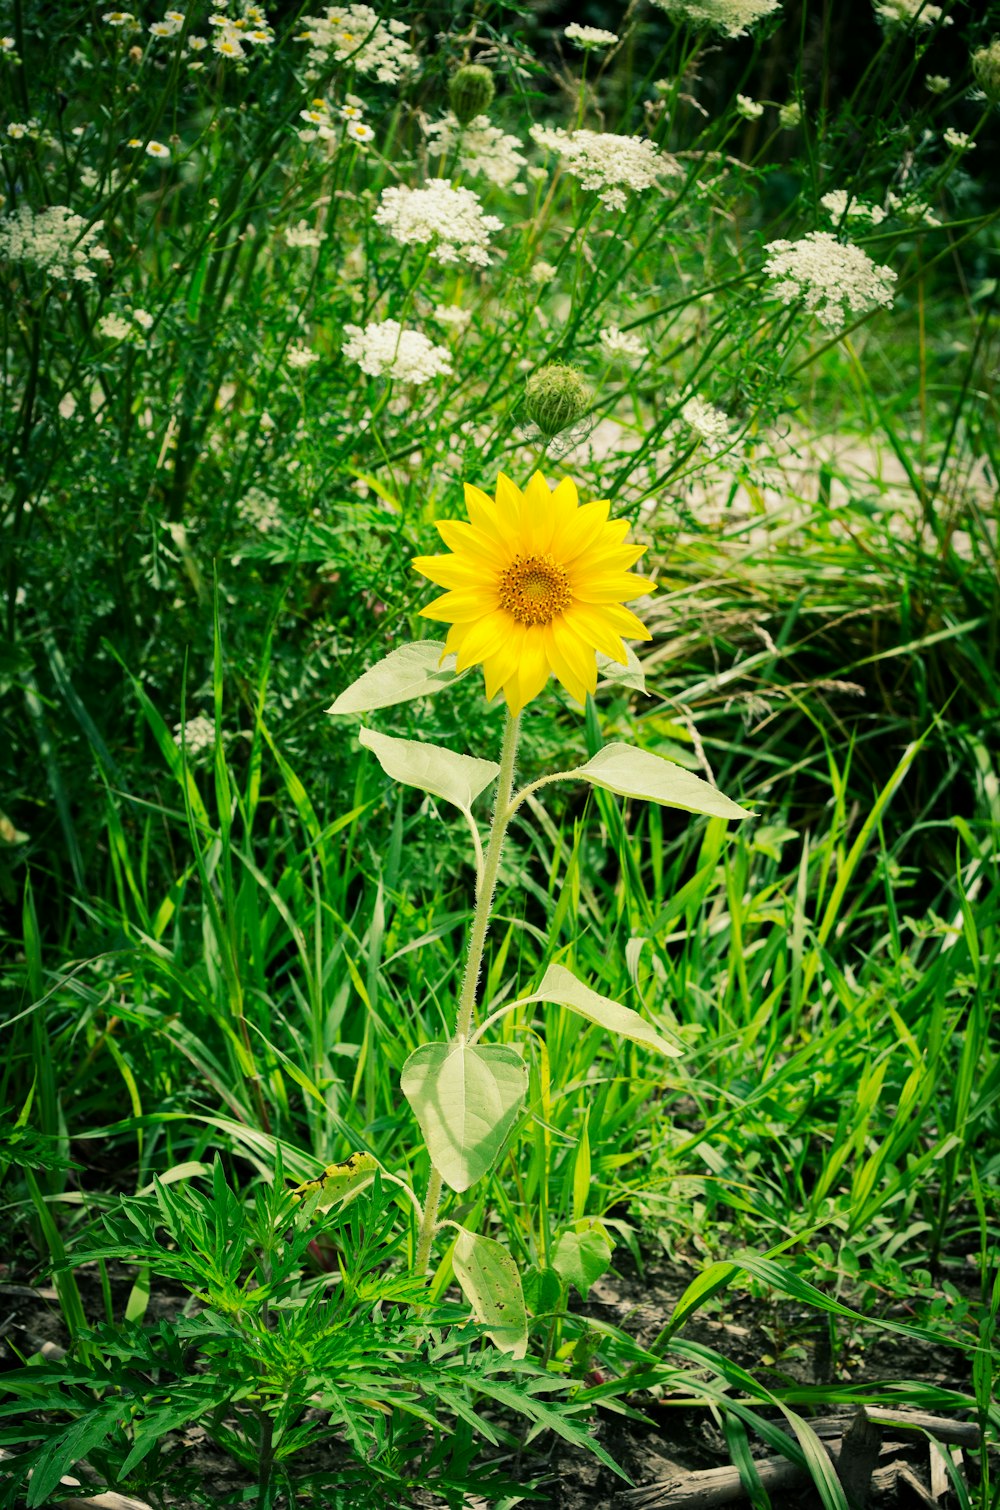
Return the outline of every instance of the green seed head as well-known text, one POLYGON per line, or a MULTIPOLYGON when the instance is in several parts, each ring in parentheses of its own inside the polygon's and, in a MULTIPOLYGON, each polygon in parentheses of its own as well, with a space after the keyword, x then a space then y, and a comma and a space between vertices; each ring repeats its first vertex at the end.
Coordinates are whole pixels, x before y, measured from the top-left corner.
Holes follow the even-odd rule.
POLYGON ((972 68, 976 81, 991 102, 1000 104, 1000 38, 994 38, 989 45, 981 47, 972 54, 972 68))
POLYGON ((452 110, 459 123, 465 127, 477 116, 487 111, 495 95, 495 86, 492 72, 485 66, 473 64, 460 67, 452 76, 449 82, 449 97, 452 110))
POLYGON ((545 437, 550 439, 575 423, 586 412, 593 398, 592 390, 579 372, 568 365, 553 363, 540 368, 528 377, 525 395, 528 415, 545 437))

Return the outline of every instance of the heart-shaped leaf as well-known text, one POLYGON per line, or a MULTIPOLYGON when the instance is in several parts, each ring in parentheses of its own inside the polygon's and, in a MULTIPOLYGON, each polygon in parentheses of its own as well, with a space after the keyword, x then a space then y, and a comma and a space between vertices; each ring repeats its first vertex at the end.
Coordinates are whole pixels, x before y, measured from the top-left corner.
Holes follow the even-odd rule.
POLYGON ((454 657, 447 658, 450 664, 440 665, 445 648, 443 642, 430 640, 408 643, 391 652, 343 691, 327 711, 331 714, 361 713, 434 694, 453 684, 459 677, 454 668, 454 657))
POLYGON ((613 1248, 612 1241, 602 1223, 597 1220, 577 1223, 574 1229, 562 1232, 552 1255, 552 1265, 563 1281, 574 1285, 583 1299, 587 1298, 590 1288, 610 1266, 613 1248))
POLYGON ((395 738, 362 727, 359 731, 359 740, 363 746, 372 750, 385 772, 394 779, 442 798, 468 813, 474 800, 499 774, 499 766, 492 762, 464 755, 433 744, 395 738))
POLYGON ((526 1002, 540 1001, 559 1004, 601 1026, 618 1036, 646 1045, 672 1057, 681 1057, 682 1051, 660 1035, 637 1012, 597 993, 577 979, 569 970, 558 964, 550 964, 537 991, 522 1000, 526 1002))
POLYGON ((486 1326, 488 1335, 498 1348, 513 1353, 515 1358, 524 1358, 527 1348, 527 1316, 518 1269, 510 1253, 496 1241, 461 1229, 453 1251, 452 1259, 455 1276, 471 1306, 475 1319, 486 1326))
POLYGON ((624 743, 613 743, 602 748, 587 764, 572 771, 571 775, 619 795, 638 798, 689 812, 731 819, 754 815, 732 801, 707 782, 678 765, 659 756, 624 743))
POLYGON ((417 1118, 431 1158, 446 1183, 457 1192, 464 1191, 491 1169, 515 1123, 527 1086, 527 1069, 517 1050, 508 1046, 433 1043, 419 1047, 407 1059, 401 1078, 402 1089, 417 1118))

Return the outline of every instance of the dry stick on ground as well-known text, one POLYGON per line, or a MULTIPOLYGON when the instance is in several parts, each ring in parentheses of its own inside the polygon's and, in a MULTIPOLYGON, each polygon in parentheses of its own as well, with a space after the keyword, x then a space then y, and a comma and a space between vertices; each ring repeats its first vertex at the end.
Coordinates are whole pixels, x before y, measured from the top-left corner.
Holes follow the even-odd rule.
MULTIPOLYGON (((864 1507, 880 1452, 899 1451, 904 1444, 897 1441, 883 1445, 882 1434, 887 1429, 925 1432, 942 1442, 978 1447, 981 1435, 976 1423, 951 1420, 917 1412, 861 1407, 848 1424, 841 1418, 821 1418, 810 1423, 828 1452, 852 1506, 864 1507)), ((707 1510, 747 1498, 737 1468, 727 1467, 678 1475, 655 1484, 619 1492, 613 1502, 617 1510, 707 1510)), ((785 1458, 760 1460, 755 1465, 766 1492, 791 1490, 811 1482, 809 1470, 785 1458)), ((877 1471, 880 1478, 886 1474, 919 1483, 903 1464, 893 1464, 877 1471)), ((922 1489, 927 1504, 937 1503, 922 1489)))

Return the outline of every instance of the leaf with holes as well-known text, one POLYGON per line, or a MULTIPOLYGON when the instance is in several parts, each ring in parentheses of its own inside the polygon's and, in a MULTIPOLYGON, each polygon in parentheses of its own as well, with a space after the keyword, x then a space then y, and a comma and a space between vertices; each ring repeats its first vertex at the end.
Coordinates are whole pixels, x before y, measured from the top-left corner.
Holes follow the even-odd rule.
POLYGON ((452 1254, 455 1276, 472 1308, 474 1318, 486 1326, 488 1335, 498 1348, 513 1353, 515 1358, 524 1358, 527 1348, 527 1317, 519 1274, 514 1260, 507 1250, 493 1240, 461 1229, 452 1254))

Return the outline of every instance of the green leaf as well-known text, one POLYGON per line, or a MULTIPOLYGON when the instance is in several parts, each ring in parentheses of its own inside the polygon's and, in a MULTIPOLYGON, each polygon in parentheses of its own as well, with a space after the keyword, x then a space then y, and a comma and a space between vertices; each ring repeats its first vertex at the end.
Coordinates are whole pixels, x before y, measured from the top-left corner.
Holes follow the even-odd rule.
POLYGON ((563 1282, 557 1272, 552 1268, 529 1265, 523 1275, 523 1290, 526 1304, 532 1315, 545 1314, 562 1309, 563 1295, 563 1282))
POLYGON ((683 1052, 661 1036, 636 1012, 595 992, 581 982, 566 968, 558 964, 551 964, 548 968, 538 990, 522 1000, 526 1002, 540 1001, 559 1004, 617 1035, 653 1048, 671 1057, 680 1057, 683 1052))
POLYGON ((433 1163, 446 1183, 458 1193, 467 1189, 491 1169, 517 1118, 527 1086, 527 1069, 517 1051, 509 1046, 434 1043, 417 1048, 403 1066, 401 1087, 417 1118, 433 1163))
POLYGON ((489 1238, 471 1233, 462 1228, 451 1255, 455 1275, 472 1308, 475 1319, 486 1326, 488 1335, 498 1348, 513 1353, 515 1358, 524 1358, 527 1348, 527 1317, 518 1269, 510 1253, 498 1243, 489 1238))
POLYGON ((449 657, 452 666, 441 666, 441 659, 445 649, 444 642, 428 640, 405 644, 377 663, 341 693, 327 711, 331 714, 363 713, 375 709, 394 705, 420 697, 433 695, 460 679, 453 668, 453 658, 449 657))
POLYGON ((630 646, 626 645, 625 649, 627 660, 625 666, 598 651, 596 656, 598 673, 603 681, 616 683, 648 695, 643 668, 635 653, 630 646))
POLYGON ((634 797, 690 812, 731 819, 754 815, 732 801, 707 782, 664 758, 624 743, 614 743, 604 747, 585 765, 567 773, 620 796, 634 797))
POLYGON ((395 780, 430 793, 452 803, 468 815, 475 799, 499 774, 499 766, 492 762, 460 754, 437 745, 395 738, 362 727, 359 731, 361 745, 372 750, 385 772, 395 780))
POLYGON ((327 1166, 322 1174, 295 1187, 290 1193, 296 1198, 305 1201, 318 1194, 317 1210, 326 1211, 339 1204, 348 1196, 357 1192, 372 1182, 378 1169, 378 1162, 371 1153, 355 1151, 347 1160, 327 1166))
POLYGON ((576 1223, 575 1229, 566 1231, 560 1236, 552 1256, 552 1265, 564 1282, 573 1284, 585 1300, 591 1287, 610 1266, 613 1244, 603 1224, 598 1221, 576 1223))

